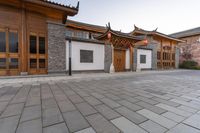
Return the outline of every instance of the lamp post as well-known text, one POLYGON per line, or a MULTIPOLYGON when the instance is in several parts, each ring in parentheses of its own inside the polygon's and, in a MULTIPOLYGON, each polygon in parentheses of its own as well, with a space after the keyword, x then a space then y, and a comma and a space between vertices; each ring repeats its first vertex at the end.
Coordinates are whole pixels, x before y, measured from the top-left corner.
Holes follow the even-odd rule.
POLYGON ((72 52, 71 39, 69 39, 69 76, 72 76, 72 72, 71 61, 72 52))

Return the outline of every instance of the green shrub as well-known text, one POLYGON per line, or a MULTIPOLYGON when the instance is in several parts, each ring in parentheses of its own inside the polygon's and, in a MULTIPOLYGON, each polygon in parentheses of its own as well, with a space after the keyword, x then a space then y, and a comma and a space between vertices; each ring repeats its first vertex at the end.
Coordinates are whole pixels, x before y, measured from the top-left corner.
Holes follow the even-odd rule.
POLYGON ((198 66, 198 63, 194 61, 190 60, 188 61, 183 61, 182 65, 181 63, 179 67, 181 68, 188 69, 193 69, 200 70, 200 66, 198 66))

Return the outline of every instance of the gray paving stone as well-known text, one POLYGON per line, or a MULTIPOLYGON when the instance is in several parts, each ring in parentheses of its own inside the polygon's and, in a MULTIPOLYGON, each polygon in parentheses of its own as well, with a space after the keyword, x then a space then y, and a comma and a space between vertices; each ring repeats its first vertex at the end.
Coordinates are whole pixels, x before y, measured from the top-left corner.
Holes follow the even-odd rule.
POLYGON ((136 124, 139 124, 147 120, 146 118, 139 114, 128 109, 124 107, 119 107, 121 108, 117 108, 116 111, 128 119, 136 124))
POLYGON ((21 117, 20 122, 26 121, 34 119, 41 118, 41 107, 39 106, 30 106, 32 107, 28 107, 24 108, 24 110, 21 117))
POLYGON ((104 96, 98 93, 91 93, 91 95, 98 99, 104 98, 104 96))
POLYGON ((123 133, 134 133, 132 132, 139 133, 147 133, 147 132, 138 126, 133 123, 127 119, 123 117, 121 117, 116 119, 115 119, 111 121, 114 125, 120 129, 123 133))
POLYGON ((191 126, 196 128, 200 130, 200 115, 198 114, 194 114, 196 115, 193 115, 184 121, 182 122, 184 123, 191 126))
POLYGON ((46 99, 42 100, 42 109, 46 109, 57 108, 57 104, 55 100, 56 99, 50 98, 48 99, 46 99))
POLYGON ((16 115, 20 115, 22 111, 24 104, 25 103, 20 103, 18 104, 12 104, 7 106, 6 110, 2 113, 1 118, 4 117, 12 116, 16 115))
POLYGON ((107 93, 103 95, 105 95, 105 96, 113 100, 120 100, 121 98, 109 93, 107 93))
POLYGON ((163 116, 174 121, 179 123, 183 121, 185 118, 186 117, 181 116, 171 112, 165 112, 167 113, 163 113, 162 116, 163 116))
POLYGON ((42 124, 41 119, 35 119, 37 120, 33 120, 21 123, 21 125, 20 123, 16 133, 42 133, 42 124))
POLYGON ((0 132, 3 133, 15 133, 15 132, 17 128, 18 123, 20 116, 15 116, 11 117, 5 118, 0 119, 0 132))
POLYGON ((188 126, 184 124, 180 124, 178 125, 172 129, 171 129, 167 132, 165 133, 200 133, 200 130, 194 128, 190 126, 188 126))
POLYGON ((102 101, 102 102, 112 108, 116 108, 121 106, 121 105, 114 101, 110 99, 106 98, 99 99, 102 101))
POLYGON ((132 103, 135 103, 141 101, 139 99, 133 98, 129 96, 125 95, 120 95, 120 97, 132 103))
POLYGON ((95 98, 91 96, 87 97, 84 97, 85 101, 87 101, 90 105, 94 106, 97 105, 102 104, 102 102, 95 98))
POLYGON ((62 124, 58 124, 54 125, 44 128, 43 129, 43 133, 69 133, 68 129, 65 123, 60 123, 62 124))
POLYGON ((5 102, 0 102, 0 115, 4 109, 5 110, 6 107, 8 103, 7 101, 5 102))
POLYGON ((85 102, 77 104, 76 105, 76 106, 81 113, 85 116, 90 115, 98 112, 91 106, 87 103, 85 102))
POLYGON ((46 109, 42 111, 42 116, 43 120, 42 118, 43 122, 43 127, 49 126, 55 124, 63 122, 63 119, 61 114, 58 108, 49 108, 51 109, 46 109))
POLYGON ((116 128, 113 124, 106 120, 104 117, 99 114, 93 114, 95 115, 91 115, 87 117, 86 118, 92 126, 97 132, 98 133, 120 133, 120 130, 116 128))
POLYGON ((152 105, 158 104, 159 102, 153 100, 145 97, 139 96, 135 97, 133 97, 147 103, 151 104, 152 105))
POLYGON ((118 103, 132 110, 133 111, 137 111, 142 109, 144 108, 135 104, 133 104, 125 100, 120 100, 122 101, 118 101, 118 103))
POLYGON ((160 98, 155 97, 153 98, 152 99, 161 103, 163 103, 170 106, 177 107, 181 105, 175 102, 164 100, 160 98))
POLYGON ((41 103, 40 97, 28 97, 26 103, 25 107, 26 106, 31 106, 40 105, 41 103))
POLYGON ((156 106, 154 106, 150 104, 143 102, 136 102, 138 103, 134 103, 144 108, 154 112, 154 113, 161 114, 165 112, 167 112, 167 110, 161 108, 156 106))
POLYGON ((88 129, 84 129, 80 131, 74 133, 97 133, 92 129, 94 128, 86 128, 88 129))
POLYGON ((65 100, 63 101, 59 101, 58 104, 61 111, 63 113, 76 110, 76 108, 69 100, 65 100))
POLYGON ((155 122, 168 129, 169 129, 175 126, 177 123, 164 117, 153 112, 145 109, 142 110, 136 112, 138 112, 138 113, 155 122))
POLYGON ((173 99, 169 101, 171 101, 176 102, 183 105, 196 109, 200 110, 200 104, 189 103, 189 102, 179 100, 173 99))
POLYGON ((188 112, 192 113, 196 113, 197 111, 197 110, 190 107, 189 107, 182 105, 176 108, 178 108, 178 109, 188 112))
POLYGON ((85 101, 78 95, 72 95, 70 96, 69 97, 69 98, 72 102, 73 103, 75 104, 80 103, 85 101))
POLYGON ((140 124, 141 127, 150 133, 163 133, 167 131, 167 129, 154 122, 150 120, 149 120, 145 122, 140 124))
POLYGON ((116 118, 121 116, 121 115, 107 106, 103 104, 101 105, 95 106, 95 109, 99 111, 98 112, 102 114, 103 116, 109 120, 116 118))
POLYGON ((178 109, 174 107, 163 104, 159 104, 155 105, 157 106, 164 109, 172 112, 179 115, 186 117, 193 115, 192 114, 188 112, 178 109))
POLYGON ((64 118, 66 122, 70 132, 74 132, 79 131, 81 130, 89 127, 89 124, 88 123, 82 115, 77 111, 71 111, 73 112, 69 112, 63 113, 64 118))

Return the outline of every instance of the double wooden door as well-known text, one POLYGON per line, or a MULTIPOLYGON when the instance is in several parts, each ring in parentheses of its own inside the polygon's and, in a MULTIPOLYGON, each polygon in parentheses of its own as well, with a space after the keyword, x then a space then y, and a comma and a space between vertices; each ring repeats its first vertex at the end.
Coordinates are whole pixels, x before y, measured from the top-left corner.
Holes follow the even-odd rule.
POLYGON ((0 76, 17 75, 20 73, 20 48, 19 41, 18 30, 15 30, 7 28, 0 28, 0 76))
POLYGON ((28 61, 28 73, 31 74, 46 74, 47 72, 47 45, 46 38, 45 34, 41 34, 31 33, 29 37, 29 44, 28 61))
POLYGON ((126 53, 126 50, 115 49, 114 52, 114 67, 116 72, 120 72, 125 71, 125 64, 126 56, 125 58, 126 53))

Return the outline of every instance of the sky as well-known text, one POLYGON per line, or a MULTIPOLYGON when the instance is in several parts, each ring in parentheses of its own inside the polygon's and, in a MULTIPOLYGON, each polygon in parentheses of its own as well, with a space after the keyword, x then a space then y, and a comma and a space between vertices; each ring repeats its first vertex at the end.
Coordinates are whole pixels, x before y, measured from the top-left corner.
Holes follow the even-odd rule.
MULTIPOLYGON (((146 30, 153 30, 158 28, 158 31, 167 34, 169 34, 189 29, 193 28, 200 27, 200 15, 199 17, 200 9, 200 0, 80 0, 80 6, 78 15, 73 17, 69 17, 69 19, 91 24, 99 25, 104 26, 110 22, 112 29, 116 30, 120 30, 123 32, 131 32, 134 28, 134 24, 139 27, 146 30)), ((61 3, 69 5, 70 4, 76 6, 78 0, 53 0, 61 3)))

